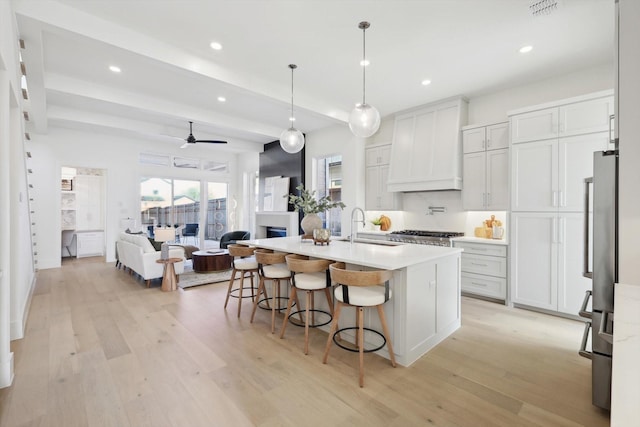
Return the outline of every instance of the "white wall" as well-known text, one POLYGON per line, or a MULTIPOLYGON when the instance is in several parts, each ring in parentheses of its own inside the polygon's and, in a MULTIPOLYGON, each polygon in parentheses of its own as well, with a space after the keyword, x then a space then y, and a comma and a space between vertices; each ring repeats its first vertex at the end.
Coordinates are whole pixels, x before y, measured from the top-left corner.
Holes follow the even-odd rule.
POLYGON ((638 167, 640 159, 640 109, 637 104, 640 97, 640 57, 638 53, 638 43, 640 39, 640 28, 637 23, 640 16, 640 2, 633 0, 625 0, 620 2, 619 71, 619 89, 618 93, 619 109, 618 130, 620 155, 619 222, 620 231, 619 250, 619 282, 623 283, 640 285, 640 270, 637 265, 640 258, 640 195, 638 188, 640 181, 640 168, 638 167))
POLYGON ((364 154, 365 140, 355 137, 351 132, 347 124, 339 124, 307 135, 305 146, 305 160, 306 172, 305 181, 308 187, 314 188, 317 175, 313 168, 313 160, 338 154, 342 154, 342 170, 343 176, 342 183, 342 200, 346 205, 341 217, 343 235, 347 235, 349 231, 350 216, 353 208, 358 207, 364 208, 364 181, 365 177, 364 164, 364 154))
POLYGON ((507 112, 515 109, 581 95, 592 92, 612 89, 614 84, 614 67, 612 54, 610 63, 568 74, 533 82, 526 85, 511 88, 470 99, 468 113, 469 124, 486 124, 507 121, 507 112))
MULTIPOLYGON (((183 179, 227 182, 230 196, 238 194, 244 168, 256 168, 258 153, 249 153, 242 156, 256 159, 242 161, 242 168, 238 168, 237 155, 210 150, 206 147, 190 147, 185 151, 167 144, 68 129, 50 127, 48 135, 32 135, 31 145, 34 164, 35 198, 38 205, 50 208, 35 211, 39 237, 45 243, 39 247, 39 268, 55 268, 61 265, 60 243, 61 239, 60 212, 60 166, 72 166, 104 169, 106 173, 106 209, 105 213, 106 243, 106 261, 115 261, 115 243, 119 230, 120 220, 127 217, 139 219, 140 207, 140 178, 150 176, 183 179), (157 166, 139 165, 140 152, 149 152, 212 160, 229 163, 229 172, 224 174, 199 170, 157 166)), ((240 202, 237 209, 244 208, 240 202)))
POLYGON ((24 196, 26 189, 24 154, 24 126, 22 116, 22 101, 19 71, 17 29, 10 2, 0 2, 0 236, 0 298, 0 387, 10 386, 13 378, 13 355, 10 350, 10 341, 13 333, 17 338, 23 335, 22 325, 24 321, 33 284, 34 270, 31 254, 31 240, 28 228, 28 210, 24 196))

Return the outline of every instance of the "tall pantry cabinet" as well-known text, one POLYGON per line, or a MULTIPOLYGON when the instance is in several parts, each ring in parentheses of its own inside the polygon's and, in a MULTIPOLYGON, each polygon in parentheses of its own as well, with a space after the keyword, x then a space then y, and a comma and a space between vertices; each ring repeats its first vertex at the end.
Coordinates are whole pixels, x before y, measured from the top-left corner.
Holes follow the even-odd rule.
POLYGON ((510 116, 511 142, 511 210, 510 233, 512 244, 511 269, 511 299, 513 303, 574 315, 578 313, 585 291, 591 288, 591 281, 582 276, 582 264, 584 219, 584 179, 593 175, 593 152, 611 149, 613 102, 612 92, 607 91, 513 112, 510 116))

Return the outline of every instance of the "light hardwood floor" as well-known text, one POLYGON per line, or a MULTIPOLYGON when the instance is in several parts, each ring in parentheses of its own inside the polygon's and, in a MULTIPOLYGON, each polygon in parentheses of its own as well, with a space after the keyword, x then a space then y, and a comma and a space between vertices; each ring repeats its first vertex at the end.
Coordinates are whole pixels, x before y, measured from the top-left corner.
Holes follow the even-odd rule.
POLYGON ((234 300, 223 310, 227 282, 162 293, 157 282, 150 287, 97 258, 67 261, 61 269, 39 271, 24 339, 12 342, 16 376, 12 387, 0 390, 0 425, 4 427, 49 426, 410 426, 607 426, 609 415, 590 405, 590 361, 576 355, 582 331, 582 323, 463 297, 463 327, 409 368, 392 368, 387 360, 369 353, 365 359, 365 388, 358 387, 357 355, 333 347, 327 366, 320 363, 327 333, 312 329, 309 356, 302 354, 304 328, 288 327, 284 340, 270 333, 270 313, 260 309, 253 324, 249 324, 249 308, 237 320, 234 300))

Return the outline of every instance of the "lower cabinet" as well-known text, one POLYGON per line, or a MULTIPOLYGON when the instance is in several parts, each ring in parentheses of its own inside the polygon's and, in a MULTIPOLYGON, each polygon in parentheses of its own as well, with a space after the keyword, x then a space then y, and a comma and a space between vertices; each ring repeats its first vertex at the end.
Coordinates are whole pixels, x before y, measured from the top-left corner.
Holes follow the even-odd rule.
POLYGON ((511 302, 577 316, 586 291, 591 288, 591 280, 582 276, 583 236, 583 215, 579 213, 565 213, 561 214, 534 212, 530 213, 518 212, 511 215, 511 235, 514 243, 511 258, 511 279, 512 287, 511 302))
POLYGON ((461 241, 454 240, 453 246, 465 249, 461 257, 461 288, 463 292, 476 295, 498 299, 506 301, 507 277, 507 246, 503 244, 475 242, 461 241))
POLYGON ((77 258, 92 256, 103 256, 105 251, 104 246, 104 231, 93 231, 91 232, 77 232, 76 237, 77 246, 76 249, 76 254, 77 258))

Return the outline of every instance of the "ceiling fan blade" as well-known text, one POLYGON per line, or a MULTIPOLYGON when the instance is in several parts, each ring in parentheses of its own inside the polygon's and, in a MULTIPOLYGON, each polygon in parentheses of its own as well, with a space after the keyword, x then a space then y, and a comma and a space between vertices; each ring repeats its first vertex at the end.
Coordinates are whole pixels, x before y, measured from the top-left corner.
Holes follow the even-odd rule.
POLYGON ((182 148, 182 149, 188 147, 189 143, 187 142, 184 143, 184 144, 179 147, 182 148))
POLYGON ((197 140, 194 142, 199 143, 212 143, 223 144, 227 144, 227 141, 217 140, 197 140))

